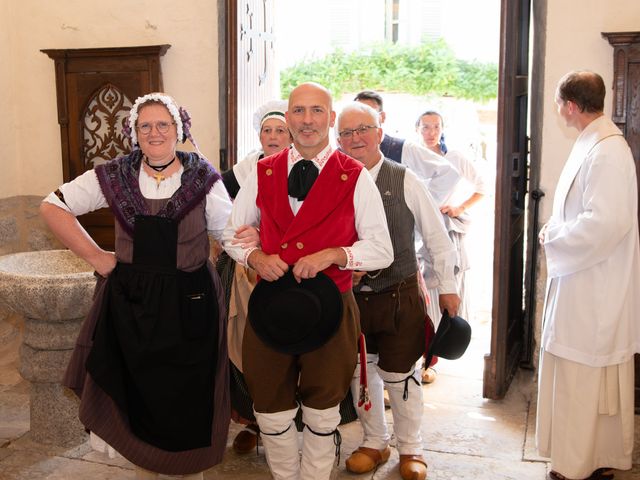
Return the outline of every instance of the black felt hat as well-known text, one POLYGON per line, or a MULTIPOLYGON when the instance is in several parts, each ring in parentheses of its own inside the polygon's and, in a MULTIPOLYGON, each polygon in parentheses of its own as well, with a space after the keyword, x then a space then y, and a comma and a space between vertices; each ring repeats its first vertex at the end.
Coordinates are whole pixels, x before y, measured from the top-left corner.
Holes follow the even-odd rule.
POLYGON ((290 269, 282 278, 272 282, 260 280, 250 296, 248 307, 248 318, 257 336, 266 344, 275 350, 283 353, 297 355, 312 351, 323 345, 335 334, 342 320, 343 304, 341 295, 336 285, 327 275, 319 272, 315 278, 304 279, 298 284, 290 269))
POLYGON ((432 357, 435 356, 451 360, 460 358, 465 352, 470 342, 471 336, 471 328, 468 322, 461 317, 457 316, 450 317, 446 309, 443 313, 441 320, 427 350, 425 365, 429 367, 432 357))

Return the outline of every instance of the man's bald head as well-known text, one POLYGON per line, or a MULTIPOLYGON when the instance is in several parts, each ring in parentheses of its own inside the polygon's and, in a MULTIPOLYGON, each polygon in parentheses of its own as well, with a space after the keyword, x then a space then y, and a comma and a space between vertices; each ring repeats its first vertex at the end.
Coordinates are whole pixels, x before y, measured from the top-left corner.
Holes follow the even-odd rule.
POLYGON ((316 96, 324 96, 325 98, 328 109, 330 112, 332 109, 332 103, 333 99, 331 94, 327 88, 317 83, 313 82, 306 82, 299 85, 292 90, 289 96, 289 107, 290 109, 293 100, 295 100, 301 96, 315 95, 316 96))
POLYGON ((286 120, 293 139, 294 146, 306 159, 311 159, 326 147, 329 143, 329 130, 334 125, 335 113, 332 108, 332 97, 329 91, 324 86, 311 82, 300 85, 293 89, 289 97, 288 111, 286 113, 286 120))

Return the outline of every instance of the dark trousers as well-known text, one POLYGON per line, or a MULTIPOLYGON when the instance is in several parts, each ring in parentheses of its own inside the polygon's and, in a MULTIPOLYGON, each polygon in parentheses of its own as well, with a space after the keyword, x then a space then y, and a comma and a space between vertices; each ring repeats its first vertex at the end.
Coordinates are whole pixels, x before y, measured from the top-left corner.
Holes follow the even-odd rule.
POLYGON ((425 350, 425 329, 426 307, 425 299, 419 287, 415 274, 380 292, 367 291, 355 293, 355 298, 360 311, 360 322, 362 331, 366 337, 368 353, 377 353, 379 357, 378 366, 386 372, 404 373, 409 372, 425 350))
POLYGON ((335 335, 325 344, 314 351, 299 355, 290 355, 277 352, 263 343, 256 335, 248 320, 245 329, 243 343, 243 366, 245 379, 254 402, 254 410, 263 413, 274 413, 296 408, 298 397, 305 406, 320 410, 336 406, 344 399, 348 391, 355 367, 357 356, 357 340, 360 333, 358 309, 352 291, 341 294, 344 306, 341 325, 335 335))

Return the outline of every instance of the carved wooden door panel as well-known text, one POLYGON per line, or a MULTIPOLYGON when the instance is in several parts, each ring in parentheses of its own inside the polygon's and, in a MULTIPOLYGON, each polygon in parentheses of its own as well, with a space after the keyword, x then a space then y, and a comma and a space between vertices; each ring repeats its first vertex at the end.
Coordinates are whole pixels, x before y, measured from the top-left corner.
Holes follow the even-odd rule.
MULTIPOLYGON (((63 172, 63 180, 67 182, 99 164, 131 151, 129 140, 122 134, 122 126, 135 99, 139 96, 149 92, 163 90, 159 58, 169 49, 169 45, 141 47, 86 49, 43 50, 55 63, 58 116, 61 132, 61 141, 63 172)), ((114 247, 113 216, 107 208, 79 217, 79 221, 100 246, 111 251, 114 247)))
MULTIPOLYGON (((637 174, 640 174, 640 32, 616 32, 602 34, 614 48, 613 110, 612 119, 622 131, 630 146, 635 161, 637 174)), ((640 414, 640 355, 636 354, 635 359, 635 404, 636 414, 640 414)), ((637 178, 638 186, 640 191, 640 178, 637 178)))
POLYGON ((221 164, 221 170, 225 170, 244 158, 246 154, 259 146, 258 135, 253 125, 253 114, 258 107, 268 101, 279 98, 278 74, 275 63, 274 0, 227 0, 227 29, 226 38, 227 72, 226 76, 228 85, 226 130, 227 134, 226 142, 227 148, 221 157, 225 159, 221 164))
POLYGON ((525 197, 527 193, 528 161, 527 121, 528 117, 528 69, 530 0, 503 0, 501 10, 501 35, 498 108, 498 143, 496 185, 496 202, 491 352, 485 357, 483 397, 498 399, 505 395, 523 354, 526 334, 525 323, 523 278, 524 274, 525 216, 525 197))

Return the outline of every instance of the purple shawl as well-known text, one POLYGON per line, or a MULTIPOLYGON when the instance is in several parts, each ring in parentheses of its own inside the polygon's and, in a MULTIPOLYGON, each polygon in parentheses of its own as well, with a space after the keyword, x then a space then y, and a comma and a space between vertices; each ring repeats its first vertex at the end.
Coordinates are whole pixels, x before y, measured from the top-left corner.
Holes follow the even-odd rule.
MULTIPOLYGON (((128 155, 117 158, 107 163, 97 166, 95 170, 102 191, 111 209, 122 228, 132 235, 135 222, 135 215, 151 215, 148 206, 140 190, 138 178, 143 155, 140 150, 136 149, 128 155)), ((219 173, 210 164, 195 153, 177 151, 176 154, 184 167, 184 171, 181 177, 181 185, 156 216, 173 219, 179 222, 185 215, 201 201, 211 188, 221 177, 219 173)))

